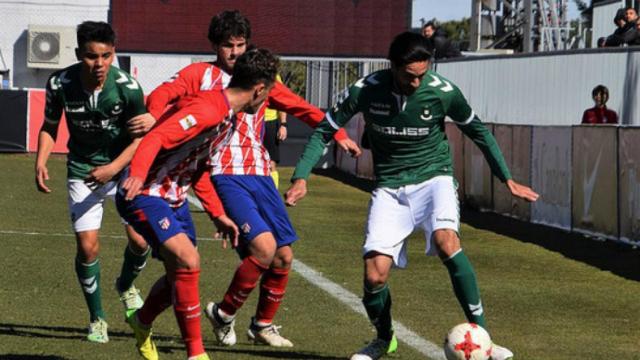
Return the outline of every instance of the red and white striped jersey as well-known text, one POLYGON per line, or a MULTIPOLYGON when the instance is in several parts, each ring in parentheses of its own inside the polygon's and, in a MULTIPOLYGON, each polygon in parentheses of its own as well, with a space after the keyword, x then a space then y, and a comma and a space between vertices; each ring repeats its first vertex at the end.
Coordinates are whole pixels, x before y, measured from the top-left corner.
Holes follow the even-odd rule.
MULTIPOLYGON (((264 125, 264 112, 267 107, 290 114, 315 128, 324 118, 323 112, 292 92, 283 84, 276 82, 267 99, 256 114, 237 113, 232 121, 234 125, 234 131, 228 134, 218 152, 214 153, 211 160, 212 174, 259 175, 267 176, 270 172, 269 165, 270 159, 267 151, 262 145, 262 141, 264 125)), ((162 84, 151 93, 147 100, 147 107, 150 113, 155 117, 165 109, 168 105, 186 95, 191 95, 201 91, 217 90, 226 87, 230 79, 229 75, 216 66, 210 63, 195 63, 181 70, 170 80, 162 84)), ((345 139, 347 135, 343 128, 334 135, 335 140, 345 139)))
POLYGON ((186 199, 187 192, 192 185, 196 194, 211 217, 223 215, 224 211, 210 179, 211 165, 210 159, 232 131, 232 119, 233 113, 222 91, 208 91, 182 99, 162 116, 155 127, 143 138, 131 162, 129 175, 144 179, 142 194, 164 198, 173 207, 181 206, 186 199))

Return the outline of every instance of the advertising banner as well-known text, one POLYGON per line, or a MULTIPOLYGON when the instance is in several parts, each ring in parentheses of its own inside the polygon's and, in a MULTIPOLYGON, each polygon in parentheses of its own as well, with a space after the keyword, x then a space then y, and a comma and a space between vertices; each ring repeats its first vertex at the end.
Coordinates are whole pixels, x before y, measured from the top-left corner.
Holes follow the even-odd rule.
POLYGON ((640 140, 640 128, 619 128, 619 164, 620 168, 619 179, 620 238, 622 241, 640 243, 640 140))
POLYGON ((584 233, 614 239, 618 239, 618 207, 617 196, 618 192, 617 175, 617 128, 612 126, 575 126, 573 130, 573 175, 572 208, 573 230, 584 233))
MULTIPOLYGON (((39 132, 44 121, 45 93, 45 90, 29 90, 28 132, 28 151, 33 152, 37 151, 38 137, 39 132)), ((54 153, 68 153, 67 144, 69 137, 68 129, 66 125, 66 120, 63 112, 63 114, 58 129, 56 143, 52 151, 54 153)))
POLYGON ((531 154, 531 180, 533 189, 540 194, 540 198, 531 206, 531 221, 534 222, 567 230, 571 230, 572 222, 571 214, 572 176, 571 166, 572 142, 572 127, 548 126, 533 127, 531 154))

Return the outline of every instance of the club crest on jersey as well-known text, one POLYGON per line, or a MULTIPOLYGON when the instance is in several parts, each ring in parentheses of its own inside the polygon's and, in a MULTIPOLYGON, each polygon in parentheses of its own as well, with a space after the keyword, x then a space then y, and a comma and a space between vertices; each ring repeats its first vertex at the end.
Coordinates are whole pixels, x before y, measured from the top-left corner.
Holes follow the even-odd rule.
POLYGON ((121 104, 117 103, 119 104, 115 104, 112 110, 112 115, 118 115, 122 113, 123 111, 123 107, 122 109, 121 104))
POLYGON ((168 218, 166 217, 165 217, 158 222, 158 223, 161 229, 163 230, 167 230, 170 226, 170 222, 168 218))
POLYGON ((421 119, 425 121, 428 121, 432 119, 433 117, 434 116, 430 114, 430 110, 427 108, 425 108, 420 116, 421 119))
POLYGON ((247 223, 246 223, 241 226, 241 230, 246 234, 248 234, 251 230, 251 226, 247 223))
POLYGON ((196 119, 193 115, 189 114, 184 118, 178 121, 183 129, 184 130, 186 131, 192 127, 193 127, 198 124, 197 123, 196 119))

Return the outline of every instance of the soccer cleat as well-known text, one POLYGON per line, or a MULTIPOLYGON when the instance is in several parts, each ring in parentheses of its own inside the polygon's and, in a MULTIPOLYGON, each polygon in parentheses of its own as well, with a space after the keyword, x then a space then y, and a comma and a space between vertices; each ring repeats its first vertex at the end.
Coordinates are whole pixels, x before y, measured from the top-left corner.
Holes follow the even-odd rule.
POLYGON ((139 322, 137 318, 137 310, 133 310, 133 312, 128 316, 126 320, 129 325, 133 331, 136 339, 136 346, 139 353, 143 359, 150 360, 158 360, 159 356, 155 344, 151 338, 152 333, 151 328, 146 328, 142 326, 139 322))
POLYGON ((252 341, 256 344, 262 344, 275 347, 293 347, 293 343, 279 334, 279 330, 282 326, 277 326, 273 324, 264 327, 260 327, 256 326, 253 318, 252 317, 251 325, 247 332, 248 339, 252 341))
POLYGON ((140 295, 140 291, 133 285, 128 289, 122 292, 118 291, 118 278, 116 281, 116 289, 118 292, 120 301, 121 301, 125 308, 125 320, 136 310, 141 308, 143 306, 144 302, 140 295))
POLYGON ((210 360, 209 356, 205 353, 201 354, 196 356, 190 357, 186 360, 210 360))
POLYGON ((91 342, 100 343, 106 343, 109 341, 108 334, 108 325, 106 321, 100 318, 97 319, 89 324, 88 331, 87 340, 91 342))
POLYGON ((220 316, 218 312, 218 308, 217 304, 213 302, 209 302, 206 307, 205 314, 210 321, 212 325, 214 334, 217 340, 219 345, 228 346, 232 346, 236 344, 236 334, 234 328, 235 319, 229 322, 225 322, 220 316))
POLYGON ((374 360, 379 359, 388 354, 393 353, 397 351, 398 344, 395 335, 393 335, 392 339, 389 341, 378 338, 375 339, 368 344, 350 357, 350 360, 374 360))
POLYGON ((508 349, 504 347, 494 344, 493 345, 491 355, 491 360, 502 360, 513 359, 514 354, 508 349))

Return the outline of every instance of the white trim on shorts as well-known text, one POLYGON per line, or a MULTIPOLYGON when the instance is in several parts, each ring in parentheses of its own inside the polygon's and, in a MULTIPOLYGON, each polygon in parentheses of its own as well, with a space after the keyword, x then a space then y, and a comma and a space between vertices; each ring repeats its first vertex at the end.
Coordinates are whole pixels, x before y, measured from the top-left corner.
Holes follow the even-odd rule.
POLYGON ((75 233, 100 229, 103 213, 103 203, 106 198, 110 198, 114 201, 117 188, 117 182, 111 181, 92 190, 82 179, 67 179, 69 217, 71 218, 72 228, 75 233))

